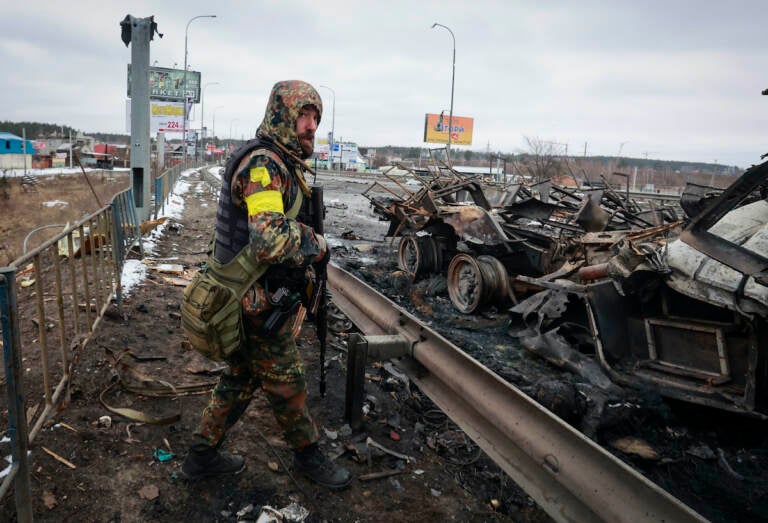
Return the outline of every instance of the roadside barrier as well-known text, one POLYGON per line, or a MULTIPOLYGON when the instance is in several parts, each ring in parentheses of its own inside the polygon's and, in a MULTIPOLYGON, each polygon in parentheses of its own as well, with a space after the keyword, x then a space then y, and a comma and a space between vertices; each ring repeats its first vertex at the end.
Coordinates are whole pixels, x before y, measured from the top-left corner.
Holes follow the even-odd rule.
POLYGON ((197 161, 193 162, 189 162, 185 165, 179 164, 172 167, 160 175, 156 177, 154 184, 154 207, 153 218, 156 219, 161 215, 164 210, 165 205, 180 174, 185 170, 192 168, 196 168, 206 164, 204 162, 197 161))
MULTIPOLYGON (((121 302, 121 273, 129 252, 135 247, 141 252, 141 234, 132 189, 127 189, 115 195, 107 205, 82 219, 5 267, 0 268, 0 323, 5 384, 0 379, 0 394, 4 388, 8 407, 8 428, 13 460, 10 471, 0 484, 0 501, 13 485, 18 521, 31 521, 30 484, 27 462, 27 450, 46 421, 68 397, 70 379, 78 360, 103 316, 113 302, 121 302), (21 369, 22 354, 25 368, 31 368, 30 375, 41 376, 38 380, 23 380, 21 369), (38 404, 33 414, 27 414, 28 406, 38 404)), ((199 166, 195 163, 185 166, 175 166, 155 179, 154 214, 161 213, 176 181, 183 170, 199 166)))

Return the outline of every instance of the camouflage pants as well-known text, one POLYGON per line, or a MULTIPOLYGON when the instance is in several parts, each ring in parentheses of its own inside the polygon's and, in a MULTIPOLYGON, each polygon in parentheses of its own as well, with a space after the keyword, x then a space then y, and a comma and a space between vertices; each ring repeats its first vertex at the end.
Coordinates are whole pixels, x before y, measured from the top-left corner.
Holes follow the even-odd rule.
POLYGON ((288 320, 278 333, 266 339, 260 335, 260 327, 264 320, 263 315, 255 317, 245 314, 244 319, 247 340, 243 349, 232 354, 228 361, 229 367, 221 376, 203 413, 202 419, 194 438, 200 444, 215 446, 219 445, 226 431, 236 423, 248 406, 255 390, 259 387, 263 389, 277 421, 284 433, 285 440, 292 449, 300 449, 318 440, 318 431, 306 405, 307 391, 302 362, 291 331, 293 320, 288 320))

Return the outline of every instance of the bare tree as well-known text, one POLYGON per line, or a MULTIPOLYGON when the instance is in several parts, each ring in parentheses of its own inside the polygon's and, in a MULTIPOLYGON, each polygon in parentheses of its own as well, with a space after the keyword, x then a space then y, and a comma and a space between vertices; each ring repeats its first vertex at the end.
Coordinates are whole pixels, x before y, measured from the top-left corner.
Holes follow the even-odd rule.
POLYGON ((517 172, 530 177, 537 182, 562 174, 564 169, 562 164, 563 158, 562 144, 544 140, 538 137, 523 136, 528 150, 515 160, 515 167, 517 172))

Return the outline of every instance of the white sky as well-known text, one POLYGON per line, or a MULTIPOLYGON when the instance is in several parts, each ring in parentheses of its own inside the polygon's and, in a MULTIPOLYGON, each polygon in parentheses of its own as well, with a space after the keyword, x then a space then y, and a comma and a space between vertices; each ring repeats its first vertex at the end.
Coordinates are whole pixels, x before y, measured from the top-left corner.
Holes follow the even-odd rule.
MULTIPOLYGON (((450 32, 432 25, 433 21, 450 27, 456 38, 454 115, 475 118, 472 150, 513 153, 524 150, 524 135, 568 145, 569 154, 590 154, 630 156, 750 166, 768 149, 764 136, 768 99, 760 94, 768 85, 768 67, 763 34, 765 3, 757 0, 723 2, 710 0, 520 1, 508 0, 442 1, 305 1, 297 0, 227 1, 38 1, 33 4, 0 0, 0 120, 52 122, 86 131, 125 133, 126 66, 132 52, 121 42, 119 22, 126 16, 154 17, 164 38, 152 40, 150 64, 183 69, 185 28, 194 15, 217 14, 217 19, 197 19, 188 26, 188 62, 209 84, 204 95, 206 126, 211 127, 215 107, 216 134, 221 138, 251 136, 261 120, 268 92, 277 80, 297 78, 335 90, 335 136, 366 146, 394 145, 436 147, 422 143, 424 115, 450 109, 452 42, 450 32)), ((319 88, 326 107, 318 135, 331 131, 333 96, 328 89, 319 88)))

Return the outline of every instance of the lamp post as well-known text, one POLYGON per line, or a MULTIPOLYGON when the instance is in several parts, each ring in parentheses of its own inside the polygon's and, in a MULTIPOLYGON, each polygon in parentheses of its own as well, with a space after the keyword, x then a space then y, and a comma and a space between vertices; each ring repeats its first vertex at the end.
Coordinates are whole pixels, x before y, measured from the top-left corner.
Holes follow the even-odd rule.
POLYGON ((448 153, 450 156, 451 136, 453 129, 452 123, 453 107, 454 91, 455 69, 455 57, 456 53, 455 42, 455 37, 451 29, 444 25, 437 23, 433 23, 432 28, 441 27, 449 31, 451 35, 453 43, 453 53, 452 72, 451 93, 451 97, 449 119, 449 123, 448 142, 447 147, 448 153))
MULTIPOLYGON (((201 123, 200 132, 201 138, 200 136, 201 143, 204 148, 205 142, 203 135, 204 129, 205 129, 204 124, 204 105, 205 89, 210 85, 219 85, 219 82, 210 82, 205 84, 202 90, 201 101, 201 123)), ((203 151, 202 156, 204 161, 205 157, 205 151, 203 151)))
POLYGON ((184 106, 183 119, 183 135, 182 139, 183 143, 183 157, 184 163, 186 166, 187 158, 187 106, 188 102, 187 97, 187 79, 188 71, 187 73, 188 43, 188 30, 190 25, 195 19, 202 18, 215 18, 217 15, 199 15, 190 19, 187 23, 185 31, 184 63, 183 94, 183 102, 184 106))
MULTIPOLYGON (((332 100, 332 125, 331 138, 331 142, 329 150, 329 158, 333 158, 332 157, 333 146, 335 142, 335 91, 331 88, 327 86, 321 85, 319 87, 327 89, 331 92, 333 96, 332 100)), ((340 152, 341 155, 341 149, 340 152)))
POLYGON ((215 118, 216 110, 225 106, 221 105, 214 108, 213 115, 212 136, 214 142, 213 144, 212 159, 216 160, 215 159, 215 151, 216 147, 215 140, 215 118))

